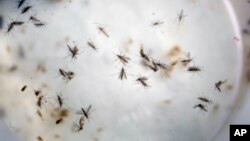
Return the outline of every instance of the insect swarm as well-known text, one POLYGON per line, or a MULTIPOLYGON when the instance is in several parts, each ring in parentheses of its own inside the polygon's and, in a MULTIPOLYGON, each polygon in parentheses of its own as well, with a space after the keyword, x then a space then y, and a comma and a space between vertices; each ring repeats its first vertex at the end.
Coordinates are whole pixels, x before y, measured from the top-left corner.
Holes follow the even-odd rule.
POLYGON ((222 85, 227 82, 227 80, 221 81, 221 80, 215 83, 215 87, 220 93, 221 91, 221 87, 220 89, 221 85, 222 85))

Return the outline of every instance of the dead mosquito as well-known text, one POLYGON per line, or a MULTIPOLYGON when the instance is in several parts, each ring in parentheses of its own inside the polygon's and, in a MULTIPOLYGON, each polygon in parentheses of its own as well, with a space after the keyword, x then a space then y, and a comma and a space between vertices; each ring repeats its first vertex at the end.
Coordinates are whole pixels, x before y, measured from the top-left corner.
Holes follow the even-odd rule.
POLYGON ((201 104, 198 104, 193 107, 194 108, 198 108, 203 111, 207 112, 207 107, 205 105, 201 104))
POLYGON ((99 26, 98 29, 101 33, 103 33, 108 39, 109 37, 109 35, 104 28, 104 27, 99 26))
POLYGON ((23 14, 29 11, 33 6, 30 5, 25 7, 21 10, 21 14, 23 14))
POLYGON ((76 114, 80 114, 87 118, 88 119, 89 119, 90 111, 92 107, 92 105, 89 105, 86 110, 82 107, 81 110, 76 112, 76 114))
POLYGON ((213 103, 212 100, 209 99, 205 97, 198 97, 198 101, 199 100, 206 103, 213 103))
POLYGON ((220 86, 225 83, 227 82, 227 80, 221 81, 221 80, 215 83, 215 87, 220 93, 221 91, 221 90, 220 86))
POLYGON ((148 56, 148 54, 147 56, 144 52, 143 45, 141 45, 140 51, 140 55, 141 57, 149 62, 150 62, 150 60, 148 56))
POLYGON ((124 55, 120 54, 116 54, 117 59, 121 61, 120 62, 124 64, 124 65, 127 64, 130 59, 130 58, 124 55))
POLYGON ((28 85, 24 85, 21 89, 22 93, 23 92, 26 90, 27 86, 28 85))
POLYGON ((139 77, 135 80, 145 87, 151 87, 147 84, 146 80, 147 82, 148 78, 144 76, 141 76, 139 77))
POLYGON ((19 0, 18 3, 18 9, 23 5, 26 0, 19 0))
POLYGON ((126 71, 125 71, 124 67, 122 67, 118 78, 121 80, 126 79, 127 79, 126 71))

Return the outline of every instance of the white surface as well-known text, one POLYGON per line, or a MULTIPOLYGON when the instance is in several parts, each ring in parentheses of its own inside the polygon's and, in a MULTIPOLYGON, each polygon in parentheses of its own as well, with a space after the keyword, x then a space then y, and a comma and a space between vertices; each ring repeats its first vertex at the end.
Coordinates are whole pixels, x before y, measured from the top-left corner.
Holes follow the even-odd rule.
MULTIPOLYGON (((246 71, 243 75, 244 83, 248 83, 242 85, 246 85, 247 89, 242 91, 238 104, 233 114, 229 120, 225 125, 220 132, 216 137, 214 140, 215 141, 229 141, 229 125, 232 124, 250 124, 250 119, 249 117, 250 113, 249 108, 250 110, 250 91, 249 82, 245 81, 247 80, 246 73, 248 71, 250 70, 250 60, 248 56, 250 47, 250 36, 248 35, 244 35, 242 41, 243 39, 245 51, 245 61, 246 71)), ((250 14, 249 16, 250 10, 250 3, 247 3, 247 0, 232 0, 234 8, 235 8, 238 19, 239 22, 242 29, 248 29, 250 32, 250 26, 248 23, 248 22, 250 19, 250 14)))
MULTIPOLYGON (((15 127, 22 129, 20 135, 27 140, 32 140, 39 134, 50 140, 50 131, 60 131, 65 139, 82 139, 83 136, 89 140, 96 137, 95 130, 100 127, 105 129, 102 134, 97 136, 101 140, 167 140, 204 140, 212 137, 230 112, 233 103, 231 103, 233 96, 227 94, 232 93, 224 90, 218 97, 214 89, 214 83, 219 79, 227 78, 229 82, 234 85, 236 78, 237 62, 234 34, 227 14, 220 2, 213 3, 205 1, 167 1, 160 0, 155 2, 149 1, 108 1, 91 1, 90 5, 86 7, 84 2, 68 4, 51 7, 47 5, 37 6, 32 13, 40 13, 36 15, 42 20, 47 21, 48 25, 44 28, 38 29, 29 24, 22 29, 14 31, 13 36, 9 36, 2 41, 2 46, 10 45, 16 47, 21 44, 28 53, 26 60, 19 60, 13 56, 3 56, 2 60, 6 65, 19 62, 21 71, 14 75, 5 74, 2 78, 3 82, 11 80, 11 84, 4 87, 7 95, 4 100, 8 104, 3 104, 8 110, 8 122, 12 122, 15 127), (67 126, 60 128, 52 124, 53 120, 40 121, 35 115, 36 108, 34 104, 35 98, 28 95, 32 95, 32 89, 29 89, 27 94, 16 98, 16 94, 20 92, 20 87, 25 83, 30 87, 37 88, 44 80, 50 87, 46 92, 53 96, 59 91, 63 91, 68 100, 68 104, 76 109, 80 107, 83 101, 85 105, 94 104, 93 121, 86 125, 86 129, 83 133, 75 135, 68 131, 72 122, 66 122, 67 126), (145 50, 150 51, 151 55, 168 63, 169 58, 165 58, 165 53, 175 45, 179 45, 184 52, 190 52, 195 58, 195 64, 203 67, 205 71, 198 75, 191 76, 182 69, 177 69, 169 79, 163 81, 160 74, 153 75, 151 71, 146 71, 135 65, 139 62, 138 51, 141 43, 145 44, 145 50), (197 97, 204 93, 220 105, 220 110, 215 115, 210 112, 205 115, 192 109, 197 97), (119 64, 114 63, 115 58, 114 54, 120 51, 125 52, 132 58, 133 62, 128 68, 129 72, 129 80, 121 83, 115 74, 119 71, 119 64), (66 56, 65 49, 66 43, 72 44, 75 39, 83 51, 75 62, 67 58, 62 58, 66 56), (77 72, 77 79, 67 84, 63 83, 61 79, 56 78, 58 67, 68 68, 77 72), (150 82, 151 88, 146 90, 133 83, 138 73, 142 73, 152 78, 150 82), (33 69, 40 60, 45 61, 49 72, 45 75, 36 74, 33 69), (104 24, 111 36, 110 40, 106 38, 96 30, 96 23, 104 24), (188 15, 183 24, 176 26, 176 15, 182 8, 188 15), (99 48, 98 52, 92 52, 85 48, 87 39, 95 40, 99 48), (162 27, 155 29, 150 26, 151 22, 162 18, 166 24, 162 27), (132 37, 133 42, 128 52, 122 44, 132 37), (25 115, 19 117, 22 123, 15 120, 16 114, 25 115), (163 100, 174 101, 169 104, 161 104, 163 100), (70 37, 70 42, 63 42, 66 36, 70 37), (18 104, 17 108, 9 107, 13 103, 18 104), (102 82, 98 86, 95 82, 102 82), (33 122, 26 122, 31 118, 33 122)), ((15 11, 7 15, 16 15, 15 11)))

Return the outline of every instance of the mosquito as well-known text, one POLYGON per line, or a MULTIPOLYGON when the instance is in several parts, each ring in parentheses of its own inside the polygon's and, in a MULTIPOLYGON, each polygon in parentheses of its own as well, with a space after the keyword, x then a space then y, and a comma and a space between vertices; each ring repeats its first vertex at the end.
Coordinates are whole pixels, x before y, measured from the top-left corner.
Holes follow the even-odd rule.
POLYGON ((19 0, 18 3, 18 9, 23 5, 26 0, 19 0))
POLYGON ((92 105, 89 105, 86 110, 82 107, 81 110, 76 112, 76 114, 80 114, 85 116, 83 117, 86 117, 88 119, 89 119, 90 111, 92 107, 92 105))
POLYGON ((58 118, 60 119, 56 120, 56 124, 59 124, 63 122, 63 118, 58 118))
POLYGON ((158 21, 151 22, 153 23, 151 25, 155 27, 156 26, 158 26, 164 24, 164 22, 158 20, 158 21))
POLYGON ((121 54, 117 54, 116 56, 118 60, 121 60, 119 61, 125 65, 126 64, 127 64, 130 59, 130 58, 126 56, 121 54))
POLYGON ((91 41, 89 41, 88 40, 87 45, 93 49, 93 50, 97 50, 97 48, 95 44, 91 41))
POLYGON ((15 26, 20 26, 24 24, 24 22, 22 21, 15 21, 11 22, 8 26, 7 31, 8 34, 15 26))
POLYGON ((68 45, 67 44, 68 50, 72 58, 77 58, 75 57, 79 54, 79 50, 77 46, 71 47, 68 45))
POLYGON ((28 85, 24 85, 21 89, 22 93, 23 92, 26 90, 27 86, 28 85))
POLYGON ((227 80, 221 81, 221 80, 215 83, 215 87, 220 93, 221 91, 221 90, 220 86, 225 83, 227 82, 227 80))
POLYGON ((38 136, 37 139, 39 141, 43 141, 43 138, 40 136, 38 136))
POLYGON ((43 118, 43 116, 40 110, 37 110, 37 114, 42 120, 43 118))
POLYGON ((167 69, 167 65, 163 63, 159 62, 152 61, 154 62, 151 62, 155 65, 153 66, 156 66, 162 69, 167 69))
POLYGON ((212 103, 212 100, 209 99, 205 97, 198 97, 198 101, 199 100, 206 103, 212 103))
POLYGON ((193 72, 197 72, 201 71, 201 68, 197 66, 190 66, 192 67, 188 67, 187 71, 193 72))
POLYGON ((181 62, 185 65, 189 64, 193 59, 190 57, 190 53, 188 52, 185 59, 181 59, 181 62))
POLYGON ((41 94, 41 90, 34 90, 34 92, 35 96, 39 96, 41 94))
POLYGON ((41 22, 39 19, 33 16, 30 16, 29 21, 32 20, 30 21, 37 22, 41 22))
POLYGON ((104 28, 104 27, 99 26, 98 29, 101 33, 103 33, 108 39, 109 37, 109 35, 104 28))
POLYGON ((60 108, 62 108, 63 104, 63 100, 62 96, 58 95, 57 96, 57 100, 60 108))
POLYGON ((75 75, 75 73, 71 71, 66 71, 62 69, 59 69, 60 76, 61 74, 63 77, 64 78, 67 80, 69 80, 73 79, 73 78, 75 75))
POLYGON ((140 55, 141 57, 149 62, 150 62, 150 60, 148 56, 148 55, 145 54, 144 51, 142 44, 140 50, 140 55))
POLYGON ((33 24, 37 27, 41 27, 46 25, 46 24, 42 22, 38 22, 33 24))
POLYGON ((36 105, 40 108, 42 107, 44 101, 42 100, 44 100, 44 96, 43 95, 38 97, 36 105))
POLYGON ((126 79, 127 79, 126 71, 125 71, 124 67, 122 67, 118 78, 121 80, 126 79))
POLYGON ((73 127, 73 132, 81 132, 79 131, 83 130, 84 121, 84 117, 81 117, 79 120, 78 124, 74 124, 73 127))
POLYGON ((179 23, 185 19, 183 18, 187 16, 185 15, 184 14, 184 10, 182 9, 180 13, 178 15, 178 21, 179 23))
POLYGON ((18 68, 18 66, 16 65, 11 66, 8 70, 10 71, 8 72, 13 72, 17 70, 18 68))
POLYGON ((21 14, 23 14, 29 11, 33 6, 29 5, 29 6, 24 7, 21 12, 21 14))
POLYGON ((145 87, 151 87, 147 84, 146 80, 147 82, 148 78, 144 76, 141 76, 139 77, 135 80, 145 87))
POLYGON ((193 107, 194 108, 198 108, 203 111, 207 112, 207 107, 205 105, 201 104, 198 104, 193 107))
POLYGON ((158 67, 156 63, 153 62, 152 64, 144 60, 142 60, 142 64, 147 67, 151 69, 152 71, 157 72, 158 71, 158 67))

